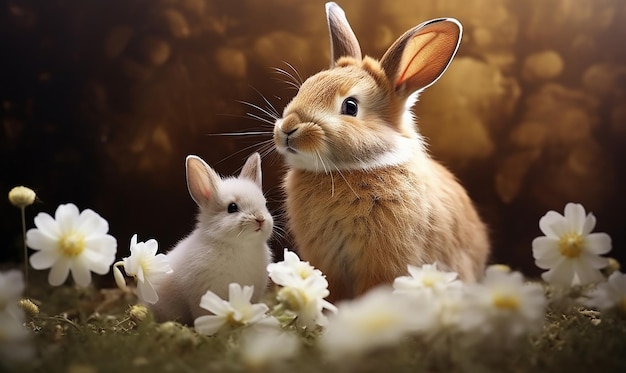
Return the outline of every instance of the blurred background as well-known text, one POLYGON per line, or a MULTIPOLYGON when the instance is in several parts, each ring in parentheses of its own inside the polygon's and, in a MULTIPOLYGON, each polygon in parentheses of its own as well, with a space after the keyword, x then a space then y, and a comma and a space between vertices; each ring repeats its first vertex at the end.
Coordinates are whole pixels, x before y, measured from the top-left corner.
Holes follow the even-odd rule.
MULTIPOLYGON (((273 68, 294 69, 304 78, 329 66, 329 44, 323 1, 255 0, 120 0, 98 1, 60 0, 7 0, 0 4, 0 191, 7 193, 14 185, 27 185, 37 192, 39 201, 26 209, 28 229, 38 211, 53 214, 59 204, 73 202, 82 210, 90 207, 109 221, 111 234, 118 239, 118 257, 127 256, 131 235, 138 233, 140 242, 155 237, 164 252, 193 229, 196 207, 186 191, 184 160, 187 154, 198 154, 225 176, 237 172, 248 155, 270 137, 271 126, 249 116, 263 113, 241 102, 266 107, 271 103, 279 113, 295 92, 273 68), (266 136, 234 137, 213 135, 245 131, 267 131, 266 136)), ((537 221, 549 210, 562 211, 567 202, 580 202, 599 219, 596 230, 609 233, 613 239, 612 257, 625 261, 626 230, 621 212, 626 211, 626 177, 626 2, 619 0, 419 0, 343 0, 338 3, 344 8, 365 53, 378 58, 406 30, 432 17, 456 17, 466 28, 458 55, 442 79, 424 93, 415 108, 421 132, 427 137, 432 155, 450 168, 464 184, 490 228, 493 245, 492 262, 505 263, 530 275, 538 274, 532 259, 531 240, 540 234, 537 221)), ((4 198, 0 203, 0 263, 21 262, 20 212, 4 198)), ((285 170, 275 151, 263 160, 264 186, 273 213, 279 216, 282 197, 280 183, 285 170)), ((279 256, 283 247, 292 247, 287 238, 271 242, 279 256)))

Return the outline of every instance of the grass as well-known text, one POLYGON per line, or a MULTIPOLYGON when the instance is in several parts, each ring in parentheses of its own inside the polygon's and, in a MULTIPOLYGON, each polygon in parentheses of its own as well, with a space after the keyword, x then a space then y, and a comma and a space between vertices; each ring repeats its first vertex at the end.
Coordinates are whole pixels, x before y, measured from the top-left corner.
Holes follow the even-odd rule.
POLYGON ((570 306, 564 306, 557 311, 553 307, 547 312, 545 326, 540 334, 511 346, 503 346, 495 335, 492 344, 469 348, 461 346, 453 340, 443 339, 426 342, 418 339, 406 340, 394 347, 377 350, 358 358, 347 357, 338 362, 328 362, 313 344, 314 336, 301 336, 305 346, 298 355, 288 360, 264 366, 250 366, 244 363, 240 356, 238 331, 211 337, 198 335, 193 329, 174 322, 155 323, 149 314, 141 314, 141 308, 132 307, 136 300, 134 296, 117 289, 79 289, 69 286, 36 288, 31 287, 31 294, 39 305, 39 315, 29 317, 28 326, 33 329, 36 358, 22 363, 1 362, 0 370, 12 372, 69 372, 73 373, 146 371, 155 372, 334 372, 560 372, 626 372, 626 317, 616 313, 603 314, 570 306))

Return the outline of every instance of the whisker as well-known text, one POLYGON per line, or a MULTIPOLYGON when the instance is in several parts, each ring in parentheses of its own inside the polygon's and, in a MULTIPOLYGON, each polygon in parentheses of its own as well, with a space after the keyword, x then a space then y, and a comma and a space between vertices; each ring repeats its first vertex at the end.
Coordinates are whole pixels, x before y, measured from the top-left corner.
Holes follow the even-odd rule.
POLYGON ((334 166, 337 171, 342 178, 345 182, 346 184, 354 194, 357 198, 360 198, 359 194, 354 190, 343 174, 340 169, 336 166, 334 166))
MULTIPOLYGON (((220 164, 242 153, 251 149, 253 149, 260 145, 257 143, 253 143, 255 144, 250 145, 231 154, 216 162, 216 164, 220 164)), ((240 170, 244 167, 242 166, 236 170, 236 172, 240 172, 240 170)))
POLYGON ((238 132, 222 133, 206 134, 206 136, 250 136, 269 135, 273 135, 273 132, 269 131, 249 131, 245 132, 238 132))
MULTIPOLYGON (((249 113, 247 113, 247 117, 249 117, 260 121, 271 125, 274 126, 274 121, 270 120, 271 119, 264 118, 255 114, 249 113)), ((272 118, 275 120, 278 118, 272 118)))
POLYGON ((283 69, 274 67, 274 71, 280 75, 287 77, 290 80, 284 80, 284 82, 292 86, 297 89, 300 89, 302 83, 300 79, 299 81, 294 75, 287 71, 283 69))
POLYGON ((320 154, 316 149, 316 153, 317 157, 321 163, 325 174, 330 174, 331 180, 331 197, 334 196, 334 178, 332 172, 329 171, 326 166, 323 159, 320 154))
POLYGON ((298 82, 301 86, 304 80, 297 70, 293 65, 286 61, 283 61, 283 63, 285 63, 296 75, 298 79, 297 82, 297 84, 298 82))
POLYGON ((276 109, 259 90, 252 86, 250 86, 263 100, 266 103, 267 107, 266 107, 268 112, 269 110, 273 115, 272 117, 275 119, 279 118, 280 116, 279 112, 276 109))
POLYGON ((268 109, 263 108, 255 104, 245 101, 238 100, 237 102, 258 110, 269 117, 270 118, 275 120, 279 118, 279 117, 278 113, 274 113, 275 109, 274 108, 268 109))

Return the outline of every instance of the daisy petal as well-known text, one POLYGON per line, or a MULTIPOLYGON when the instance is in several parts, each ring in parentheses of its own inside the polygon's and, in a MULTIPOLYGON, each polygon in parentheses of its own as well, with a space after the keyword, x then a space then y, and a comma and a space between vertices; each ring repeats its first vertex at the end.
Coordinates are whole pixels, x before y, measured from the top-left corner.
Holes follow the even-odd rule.
POLYGON ((596 224, 596 220, 595 216, 591 213, 589 213, 585 219, 582 230, 582 235, 586 236, 587 235, 594 229, 596 224))
POLYGON ((60 205, 57 209, 55 213, 55 219, 59 227, 61 232, 74 231, 76 227, 79 215, 79 211, 75 204, 70 203, 68 204, 60 205))
POLYGON ((547 236, 553 238, 557 238, 561 235, 557 232, 555 232, 553 227, 555 224, 558 226, 564 225, 566 223, 564 217, 558 213, 554 211, 549 211, 541 218, 539 222, 540 230, 547 236))
POLYGON ((97 235, 97 236, 106 234, 108 232, 109 228, 108 222, 102 218, 99 214, 90 209, 85 209, 80 213, 76 229, 84 232, 88 232, 92 235, 97 235))
POLYGON ((204 309, 205 309, 215 314, 219 315, 228 313, 231 310, 230 305, 214 293, 208 290, 201 298, 199 306, 204 309))
POLYGON ((572 232, 581 233, 583 230, 583 226, 585 222, 585 211, 584 207, 580 204, 572 203, 568 203, 565 207, 564 214, 565 218, 569 224, 569 231, 572 232))
POLYGON ((156 303, 159 298, 157 293, 152 285, 149 281, 140 281, 137 285, 137 289, 140 294, 140 298, 145 302, 152 304, 156 303))
POLYGON ((70 267, 73 278, 77 285, 81 287, 87 287, 91 282, 91 273, 89 268, 86 262, 81 258, 76 258, 70 267))
POLYGON ((49 236, 54 237, 60 236, 61 232, 58 224, 51 215, 41 212, 34 218, 34 222, 37 228, 45 234, 49 236))
POLYGON ((152 255, 150 256, 155 256, 158 250, 158 242, 154 239, 149 239, 149 240, 145 242, 145 247, 146 253, 152 255))
POLYGON ((69 273, 70 267, 70 261, 64 257, 60 257, 52 267, 49 273, 48 279, 49 283, 53 286, 58 286, 63 284, 66 280, 69 273))
POLYGON ((548 237, 538 237, 533 240, 532 245, 533 256, 535 259, 537 264, 540 268, 547 269, 556 261, 561 257, 561 255, 558 249, 558 242, 556 239, 548 237), (542 262, 542 265, 538 264, 542 262))
POLYGON ((29 257, 29 261, 31 265, 34 269, 40 270, 49 268, 53 266, 58 259, 60 255, 58 251, 54 250, 47 250, 43 251, 39 251, 33 254, 29 257))
POLYGON ((58 241, 55 237, 50 235, 39 229, 32 228, 28 230, 26 236, 27 246, 35 250, 53 250, 57 248, 58 241))
POLYGON ((554 266, 548 271, 542 274, 542 278, 548 283, 566 286, 571 286, 573 282, 574 278, 574 270, 573 265, 571 260, 562 260, 561 263, 554 266))
POLYGON ((600 282, 604 278, 599 270, 593 268, 582 261, 578 260, 574 264, 574 269, 578 278, 580 285, 585 285, 593 283, 600 282))
POLYGON ((581 254, 581 259, 586 263, 592 268, 599 269, 606 267, 608 264, 608 259, 588 252, 583 251, 581 254))
POLYGON ((599 255, 608 253, 612 247, 611 239, 609 235, 605 233, 593 233, 588 235, 585 239, 584 244, 584 250, 599 255))
POLYGON ((113 259, 111 262, 110 258, 105 257, 100 253, 93 250, 85 250, 82 254, 82 259, 87 266, 92 271, 97 274, 103 275, 108 273, 110 269, 111 264, 115 258, 113 255, 113 259))
POLYGON ((195 319, 194 326, 197 332, 201 334, 208 335, 212 335, 216 333, 226 322, 225 317, 219 316, 208 315, 204 316, 201 316, 195 319))
POLYGON ((117 251, 117 240, 110 235, 102 235, 98 236, 85 237, 85 247, 97 252, 101 253, 107 257, 112 257, 113 259, 117 251))

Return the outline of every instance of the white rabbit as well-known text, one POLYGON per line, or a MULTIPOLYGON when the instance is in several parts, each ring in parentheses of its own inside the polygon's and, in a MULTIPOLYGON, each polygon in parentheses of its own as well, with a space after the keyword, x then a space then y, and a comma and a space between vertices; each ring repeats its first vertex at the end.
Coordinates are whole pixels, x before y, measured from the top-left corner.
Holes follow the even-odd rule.
POLYGON ((273 219, 266 207, 266 200, 262 191, 261 159, 258 153, 254 153, 247 160, 238 177, 222 178, 201 159, 196 156, 188 156, 186 161, 187 184, 191 196, 199 207, 196 228, 190 235, 178 243, 167 255, 171 267, 174 271, 161 279, 155 286, 160 301, 150 307, 157 321, 173 320, 192 325, 195 318, 209 312, 199 307, 201 297, 209 290, 215 293, 223 299, 228 300, 228 287, 231 282, 254 286, 253 301, 258 300, 266 290, 268 282, 267 266, 271 261, 271 251, 267 244, 273 229, 273 219))
POLYGON ((274 143, 289 167, 284 183, 289 227, 302 258, 327 274, 331 300, 354 297, 381 283, 391 283, 396 277, 407 273, 407 266, 438 263, 440 268, 457 272, 462 280, 471 282, 482 276, 490 248, 487 231, 466 192, 451 173, 428 155, 423 139, 417 131, 411 108, 420 92, 432 84, 444 73, 459 46, 462 28, 457 20, 447 18, 427 21, 409 30, 395 41, 380 60, 362 56, 359 44, 341 8, 336 3, 326 3, 326 9, 331 38, 331 68, 308 77, 274 125, 274 143))

